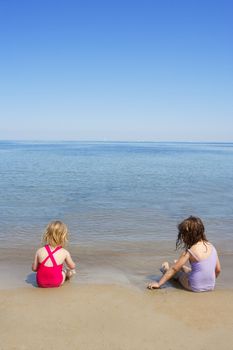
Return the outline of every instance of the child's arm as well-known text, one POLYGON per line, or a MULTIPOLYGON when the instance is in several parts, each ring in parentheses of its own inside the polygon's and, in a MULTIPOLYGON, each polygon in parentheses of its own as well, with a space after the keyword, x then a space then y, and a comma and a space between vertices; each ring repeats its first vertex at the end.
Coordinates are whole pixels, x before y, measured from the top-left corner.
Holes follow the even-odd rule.
POLYGON ((190 257, 190 253, 188 251, 181 254, 181 255, 175 264, 169 268, 169 269, 162 277, 159 282, 154 282, 150 284, 149 284, 148 288, 151 289, 157 289, 159 288, 174 276, 183 266, 188 261, 190 257))
POLYGON ((36 272, 38 267, 38 252, 36 252, 33 264, 32 265, 32 271, 36 272))
POLYGON ((74 268, 75 270, 75 264, 71 257, 70 253, 67 251, 67 253, 66 257, 65 262, 68 267, 69 268, 73 270, 74 268))
POLYGON ((216 279, 217 278, 221 271, 221 267, 220 262, 218 257, 217 255, 217 260, 215 270, 216 279))

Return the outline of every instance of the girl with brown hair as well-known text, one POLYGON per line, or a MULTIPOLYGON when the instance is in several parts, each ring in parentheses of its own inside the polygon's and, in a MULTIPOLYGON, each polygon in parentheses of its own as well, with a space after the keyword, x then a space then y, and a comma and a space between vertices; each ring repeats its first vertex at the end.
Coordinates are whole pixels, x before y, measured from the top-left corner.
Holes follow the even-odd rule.
POLYGON ((170 267, 168 262, 164 262, 161 269, 163 274, 159 282, 153 282, 148 285, 148 289, 158 289, 165 283, 172 278, 176 278, 185 289, 196 292, 213 290, 215 286, 215 280, 218 276, 221 270, 220 264, 217 252, 214 246, 207 240, 203 223, 201 219, 197 217, 190 216, 190 217, 181 222, 178 226, 178 235, 176 243, 176 248, 182 247, 184 251, 180 256, 178 260, 175 260, 173 265, 170 267), (190 267, 185 265, 189 260, 190 267))

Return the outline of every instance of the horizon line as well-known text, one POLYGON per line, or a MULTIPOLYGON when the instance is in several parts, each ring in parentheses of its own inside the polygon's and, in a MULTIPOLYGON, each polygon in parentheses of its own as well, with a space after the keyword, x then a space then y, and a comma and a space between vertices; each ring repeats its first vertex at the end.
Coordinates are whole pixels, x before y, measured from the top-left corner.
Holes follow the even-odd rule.
POLYGON ((190 140, 192 141, 178 140, 158 140, 160 141, 152 140, 111 140, 101 139, 103 140, 89 139, 78 140, 76 139, 1 139, 0 137, 0 142, 22 142, 47 143, 45 142, 52 143, 63 143, 67 142, 73 143, 77 142, 90 143, 185 143, 200 144, 204 143, 205 144, 226 144, 233 143, 233 139, 232 141, 214 141, 216 140, 208 141, 203 140, 201 141, 196 141, 190 140))

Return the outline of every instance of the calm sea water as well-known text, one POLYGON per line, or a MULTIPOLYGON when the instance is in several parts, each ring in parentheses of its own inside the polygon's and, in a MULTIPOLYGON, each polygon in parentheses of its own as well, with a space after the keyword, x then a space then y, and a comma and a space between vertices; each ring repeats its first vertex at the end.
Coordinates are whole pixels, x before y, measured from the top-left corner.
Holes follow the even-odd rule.
POLYGON ((177 222, 190 215, 197 215, 204 219, 208 235, 216 241, 233 241, 233 144, 151 143, 126 143, 64 142, 55 143, 21 142, 1 142, 0 146, 0 243, 2 247, 7 246, 31 245, 39 241, 44 227, 50 220, 60 219, 69 225, 72 242, 90 243, 107 242, 148 242, 168 240, 175 241, 177 222))

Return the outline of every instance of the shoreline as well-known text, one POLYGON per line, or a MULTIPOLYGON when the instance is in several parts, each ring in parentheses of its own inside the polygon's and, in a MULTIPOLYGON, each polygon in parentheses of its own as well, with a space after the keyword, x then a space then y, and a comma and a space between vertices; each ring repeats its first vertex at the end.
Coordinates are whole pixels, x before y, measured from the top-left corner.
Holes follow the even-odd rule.
MULTIPOLYGON (((159 279, 161 275, 159 269, 162 262, 167 260, 170 255, 170 263, 176 258, 177 254, 169 245, 168 248, 166 242, 160 245, 131 245, 129 249, 121 249, 121 246, 110 247, 106 246, 73 246, 69 249, 74 260, 77 264, 77 272, 72 283, 76 285, 95 284, 115 284, 125 286, 133 286, 143 291, 150 281, 159 279)), ((5 289, 13 289, 18 287, 35 286, 35 274, 31 270, 31 266, 34 254, 36 250, 34 247, 0 248, 0 273, 1 277, 0 284, 0 290, 5 289)), ((219 277, 216 281, 216 289, 224 290, 227 289, 233 289, 232 270, 232 263, 233 253, 220 250, 219 256, 222 267, 222 271, 219 277)), ((165 288, 172 289, 175 287, 172 282, 168 282, 165 288)))
POLYGON ((192 293, 188 291, 163 289, 156 291, 140 291, 135 288, 110 284, 94 285, 74 285, 66 284, 61 288, 51 289, 29 288, 21 288, 0 291, 1 302, 0 307, 1 349, 7 350, 20 349, 25 350, 33 348, 41 350, 45 348, 61 350, 65 348, 87 350, 143 350, 166 349, 178 350, 188 345, 189 349, 194 350, 198 348, 203 350, 212 349, 230 350, 233 341, 232 322, 233 305, 232 303, 233 291, 219 291, 200 293, 192 293), (12 337, 12 328, 14 333, 12 337))

